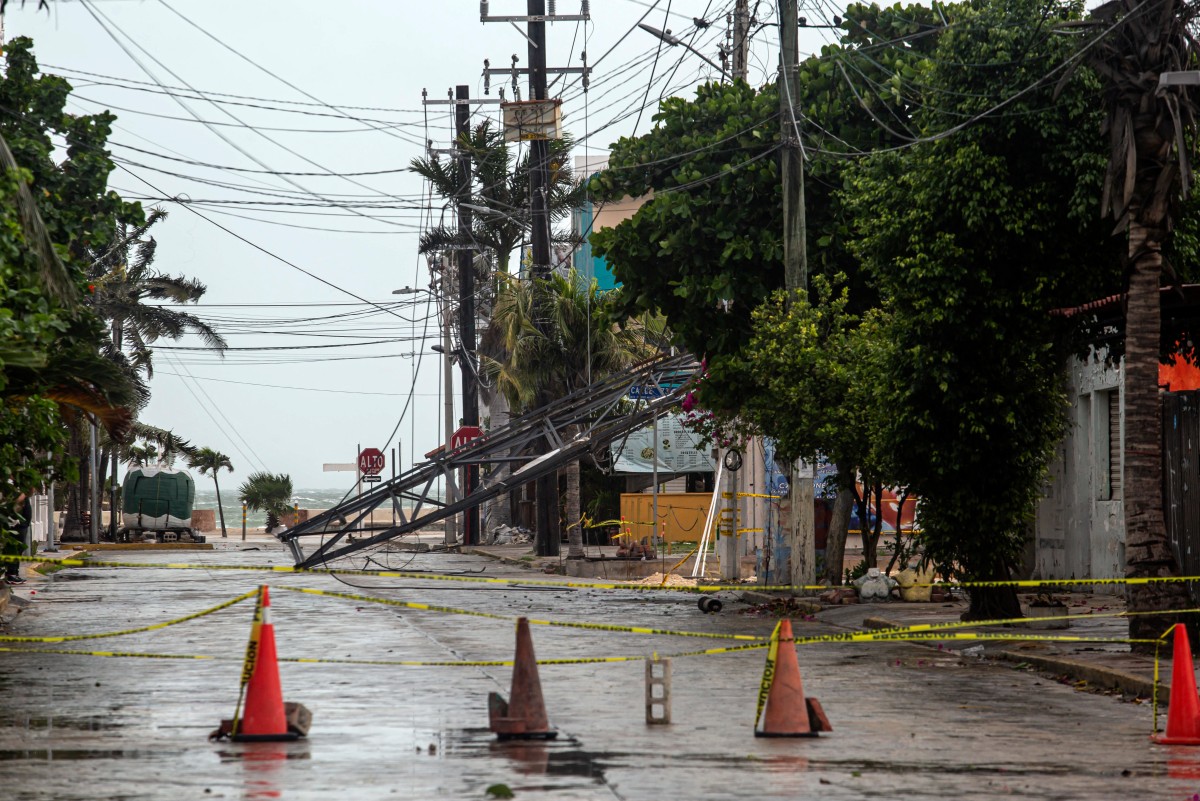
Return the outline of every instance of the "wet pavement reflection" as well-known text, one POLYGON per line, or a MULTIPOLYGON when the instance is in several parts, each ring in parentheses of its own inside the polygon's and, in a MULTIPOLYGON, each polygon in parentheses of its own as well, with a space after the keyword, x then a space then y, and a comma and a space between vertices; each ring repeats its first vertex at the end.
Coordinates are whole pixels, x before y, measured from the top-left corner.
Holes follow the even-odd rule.
MULTIPOLYGON (((488 691, 509 692, 509 668, 280 663, 284 697, 306 704, 315 715, 309 739, 286 743, 209 744, 207 734, 233 712, 252 608, 242 605, 166 630, 70 645, 75 649, 211 655, 209 660, 123 659, 44 653, 0 653, 0 801, 279 799, 322 801, 485 797, 486 787, 505 786, 519 799, 857 799, 1128 798, 1191 799, 1200 789, 1200 750, 1151 745, 1149 708, 1074 690, 1033 673, 900 643, 823 645, 800 650, 805 690, 820 698, 835 728, 828 736, 802 740, 757 740, 750 731, 764 656, 760 650, 673 661, 672 726, 647 726, 644 721, 644 671, 641 662, 541 666, 541 681, 551 722, 561 733, 555 742, 498 742, 486 727, 488 691)), ((272 613, 281 658, 438 661, 508 659, 513 651, 512 623, 273 591, 272 613)), ((36 601, 7 625, 8 633, 28 635, 94 632, 141 626, 185 615, 252 589, 259 574, 199 571, 71 569, 36 583, 36 601)), ((478 589, 429 582, 273 574, 271 583, 447 605, 504 615, 725 633, 764 634, 774 621, 741 617, 732 603, 720 615, 703 615, 692 603, 591 590, 478 589)), ((539 658, 664 654, 725 643, 535 626, 539 658)), ((413 570, 484 570, 488 576, 507 574, 479 557, 421 555, 407 564, 413 570)), ((288 564, 281 549, 197 554, 210 562, 288 564)), ((797 621, 799 634, 826 632, 818 623, 797 621)))

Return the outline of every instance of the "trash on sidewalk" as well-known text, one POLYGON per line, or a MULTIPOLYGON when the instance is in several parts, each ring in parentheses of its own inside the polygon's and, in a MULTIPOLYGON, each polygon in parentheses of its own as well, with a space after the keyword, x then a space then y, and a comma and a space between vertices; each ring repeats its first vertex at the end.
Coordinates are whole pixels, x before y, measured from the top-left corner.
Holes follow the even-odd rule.
POLYGON ((521 544, 533 542, 532 532, 525 528, 518 526, 500 525, 489 533, 487 540, 484 545, 521 544))

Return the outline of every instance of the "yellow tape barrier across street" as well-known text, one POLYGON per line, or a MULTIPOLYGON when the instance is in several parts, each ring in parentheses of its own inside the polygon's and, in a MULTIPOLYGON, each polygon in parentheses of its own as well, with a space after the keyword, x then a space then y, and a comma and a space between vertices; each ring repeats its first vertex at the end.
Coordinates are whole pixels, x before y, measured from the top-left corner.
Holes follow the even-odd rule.
MULTIPOLYGON (((762 641, 763 637, 751 635, 682 631, 610 624, 547 620, 527 618, 529 625, 535 625, 651 635, 737 640, 757 642, 762 641)), ((347 593, 306 588, 296 588, 277 586, 278 590, 392 606, 501 620, 511 623, 515 622, 516 617, 418 602, 402 601, 347 593)))
POLYGON ((255 589, 212 607, 178 618, 141 627, 116 631, 90 634, 37 636, 0 635, 0 642, 37 643, 55 643, 115 637, 163 629, 206 616, 230 607, 259 594, 259 590, 255 589))
MULTIPOLYGON (((1137 640, 1064 635, 1023 635, 981 632, 907 632, 849 632, 840 634, 802 637, 779 641, 803 645, 821 643, 926 640, 968 640, 1033 641, 1091 643, 1154 643, 1160 640, 1137 640)), ((280 657, 278 661, 292 663, 411 667, 511 667, 514 660, 447 660, 441 661, 332 659, 326 658, 280 657)), ((52 649, 27 649, 0 646, 0 653, 77 655, 101 657, 243 662, 243 656, 221 657, 210 655, 52 649)), ((537 659, 537 664, 546 666, 630 662, 643 662, 652 656, 643 654, 639 655, 537 659)), ((716 655, 769 648, 770 639, 741 645, 663 654, 659 657, 681 658, 716 655)))
MULTIPOLYGON (((977 632, 955 630, 1026 622, 1027 618, 978 621, 953 621, 865 631, 852 631, 779 640, 778 627, 768 640, 755 636, 676 631, 650 628, 564 621, 530 620, 530 624, 667 636, 704 637, 747 640, 745 644, 680 652, 666 655, 679 658, 727 654, 765 648, 777 648, 779 642, 791 642, 795 645, 830 643, 906 641, 1031 641, 1093 643, 1157 643, 1163 640, 1093 637, 1080 635, 977 632)), ((288 663, 420 667, 511 667, 513 660, 378 660, 293 657, 279 659, 288 663)), ((353 594, 298 588, 281 588, 293 592, 430 611, 512 621, 512 617, 415 602, 397 601, 353 594)), ((232 661, 237 657, 219 657, 208 655, 0 647, 0 653, 39 653, 124 658, 232 661)), ((95 635, 64 635, 42 638, 20 638, 19 642, 52 642, 129 634, 162 629, 180 622, 199 618, 260 594, 256 589, 234 599, 185 617, 141 628, 95 635)), ((538 659, 538 664, 550 666, 645 661, 646 655, 538 659)), ((1080 619, 1162 613, 1112 612, 1060 617, 1080 619)), ((1178 615, 1200 610, 1174 610, 1178 615)), ((1058 618, 1040 618, 1044 621, 1058 618)))
MULTIPOLYGON (((13 561, 60 565, 67 567, 164 569, 180 569, 214 571, 266 572, 280 574, 343 575, 501 585, 541 586, 576 589, 603 589, 641 591, 707 592, 750 590, 758 592, 821 591, 830 589, 829 585, 767 585, 745 584, 671 585, 544 580, 454 575, 405 571, 383 571, 342 568, 310 569, 284 565, 226 565, 199 563, 147 563, 108 561, 103 560, 0 555, 0 563, 13 561)), ((1173 577, 1101 578, 917 583, 916 587, 936 586, 946 588, 997 588, 1004 587, 1027 588, 1102 585, 1123 585, 1134 586, 1186 582, 1200 582, 1200 575, 1173 577)))

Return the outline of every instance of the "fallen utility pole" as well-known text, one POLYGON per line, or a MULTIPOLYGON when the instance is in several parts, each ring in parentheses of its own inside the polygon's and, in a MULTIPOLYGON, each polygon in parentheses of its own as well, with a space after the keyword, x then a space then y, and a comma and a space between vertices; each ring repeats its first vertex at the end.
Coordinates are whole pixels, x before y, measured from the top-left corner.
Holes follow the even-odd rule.
POLYGON ((525 483, 556 472, 560 466, 602 449, 646 424, 679 401, 699 366, 692 356, 662 356, 596 382, 515 419, 457 448, 435 452, 429 460, 415 465, 405 472, 278 535, 287 544, 298 567, 318 567, 364 549, 373 549, 455 515, 525 483), (474 494, 449 503, 439 498, 434 486, 440 478, 453 487, 456 474, 465 467, 485 464, 503 468, 489 471, 474 494), (651 390, 632 412, 623 412, 634 385, 651 390), (396 523, 373 523, 373 512, 380 508, 396 515, 396 523), (549 440, 552 448, 544 454, 534 445, 549 440), (305 543, 316 545, 309 551, 305 543))

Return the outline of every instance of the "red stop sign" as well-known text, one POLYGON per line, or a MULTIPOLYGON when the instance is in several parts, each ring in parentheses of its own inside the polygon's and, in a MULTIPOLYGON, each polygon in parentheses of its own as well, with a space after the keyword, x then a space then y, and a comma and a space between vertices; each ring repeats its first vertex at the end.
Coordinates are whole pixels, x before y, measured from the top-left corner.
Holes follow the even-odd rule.
POLYGON ((385 466, 385 458, 383 453, 377 448, 367 448, 360 451, 358 462, 359 471, 365 475, 379 475, 385 466))

